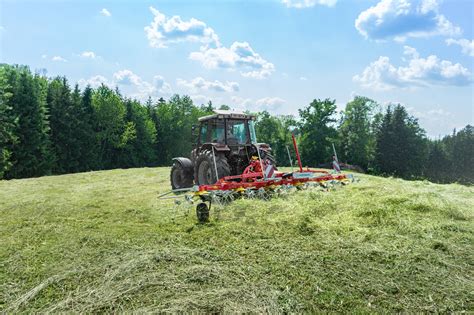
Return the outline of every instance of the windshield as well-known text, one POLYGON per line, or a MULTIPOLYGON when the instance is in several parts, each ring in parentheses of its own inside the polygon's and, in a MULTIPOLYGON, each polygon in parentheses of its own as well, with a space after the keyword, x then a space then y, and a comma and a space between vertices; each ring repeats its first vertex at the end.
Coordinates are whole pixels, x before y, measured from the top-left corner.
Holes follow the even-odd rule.
POLYGON ((257 143, 255 128, 254 121, 252 120, 250 120, 248 125, 249 125, 250 134, 251 142, 252 143, 257 143))
POLYGON ((227 124, 228 128, 227 140, 228 144, 232 145, 233 144, 243 144, 247 143, 247 138, 246 121, 238 120, 228 120, 227 124))

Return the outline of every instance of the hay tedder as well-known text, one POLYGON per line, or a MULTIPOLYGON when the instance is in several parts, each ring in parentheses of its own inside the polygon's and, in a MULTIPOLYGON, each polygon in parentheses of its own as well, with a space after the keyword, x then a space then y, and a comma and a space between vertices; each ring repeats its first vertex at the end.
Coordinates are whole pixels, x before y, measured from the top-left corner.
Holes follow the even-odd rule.
MULTIPOLYGON (((197 143, 191 154, 191 159, 183 158, 175 158, 170 177, 172 190, 159 196, 161 200, 183 198, 192 205, 197 201, 196 212, 199 222, 207 222, 212 203, 226 204, 238 198, 258 198, 267 200, 273 196, 288 192, 295 189, 299 190, 314 186, 327 188, 336 184, 344 185, 354 180, 353 175, 341 173, 335 151, 334 153, 333 170, 303 168, 294 135, 292 135, 293 145, 299 167, 299 171, 282 172, 277 170, 276 163, 272 155, 270 145, 257 143, 253 121, 255 117, 248 114, 225 111, 216 111, 215 115, 207 116, 200 119, 201 124, 197 143), (167 196, 173 192, 176 196, 167 196)), ((290 154, 288 149, 289 160, 292 165, 290 154)))

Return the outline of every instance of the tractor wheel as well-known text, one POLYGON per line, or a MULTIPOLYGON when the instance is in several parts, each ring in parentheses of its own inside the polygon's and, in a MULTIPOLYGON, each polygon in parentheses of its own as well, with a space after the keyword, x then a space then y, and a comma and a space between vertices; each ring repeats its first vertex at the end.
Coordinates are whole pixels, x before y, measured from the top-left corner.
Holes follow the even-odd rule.
POLYGON ((174 163, 171 169, 170 177, 171 185, 173 190, 177 189, 188 188, 193 186, 193 181, 192 172, 190 173, 178 162, 174 162, 174 163))
POLYGON ((231 175, 230 167, 227 160, 226 156, 224 154, 218 153, 215 154, 215 159, 216 165, 214 163, 214 159, 212 150, 204 150, 197 156, 195 166, 195 180, 198 185, 207 185, 214 184, 219 179, 223 177, 231 175), (216 178, 216 166, 217 168, 218 178, 216 178))

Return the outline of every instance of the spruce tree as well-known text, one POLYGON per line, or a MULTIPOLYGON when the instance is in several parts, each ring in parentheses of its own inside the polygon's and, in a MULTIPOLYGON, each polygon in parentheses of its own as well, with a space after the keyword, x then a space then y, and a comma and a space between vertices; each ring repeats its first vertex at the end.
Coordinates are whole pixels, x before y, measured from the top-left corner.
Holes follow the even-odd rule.
POLYGON ((7 75, 7 71, 9 71, 8 66, 2 65, 0 68, 0 179, 2 179, 6 171, 7 171, 12 167, 11 154, 12 156, 11 147, 15 142, 17 138, 14 133, 17 120, 16 119, 9 101, 12 95, 11 87, 8 83, 7 75))
POLYGON ((8 77, 8 82, 12 87, 12 95, 9 101, 13 110, 14 115, 18 117, 18 122, 15 129, 15 133, 18 139, 12 146, 12 158, 13 164, 11 168, 7 173, 7 177, 14 178, 35 177, 50 174, 54 156, 50 146, 49 133, 49 126, 46 105, 47 81, 45 78, 38 75, 33 76, 27 67, 14 66, 12 72, 8 77))

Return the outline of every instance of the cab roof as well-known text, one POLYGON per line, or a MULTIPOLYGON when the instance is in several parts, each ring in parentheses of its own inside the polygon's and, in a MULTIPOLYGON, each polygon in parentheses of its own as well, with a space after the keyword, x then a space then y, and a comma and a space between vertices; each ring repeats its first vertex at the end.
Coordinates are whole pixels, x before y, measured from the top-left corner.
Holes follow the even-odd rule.
POLYGON ((222 119, 226 118, 237 119, 251 120, 255 119, 255 116, 250 114, 246 114, 246 113, 240 111, 222 110, 214 110, 214 114, 202 117, 201 117, 197 120, 202 121, 206 121, 212 119, 222 119))

